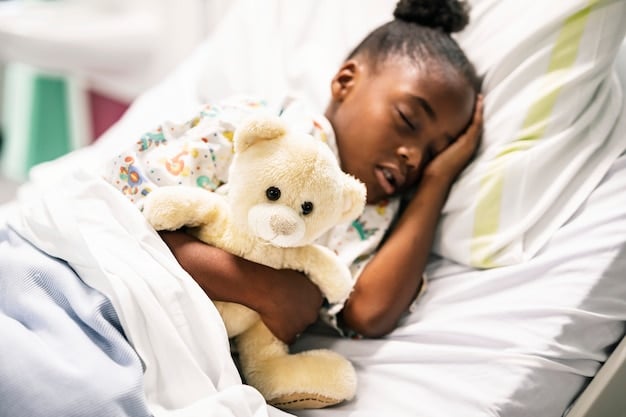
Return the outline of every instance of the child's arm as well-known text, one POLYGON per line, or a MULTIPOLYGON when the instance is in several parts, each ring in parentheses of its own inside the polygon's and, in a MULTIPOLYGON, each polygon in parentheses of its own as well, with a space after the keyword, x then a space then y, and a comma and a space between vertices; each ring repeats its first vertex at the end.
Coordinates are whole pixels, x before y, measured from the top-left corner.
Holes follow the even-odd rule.
POLYGON ((268 328, 280 339, 288 343, 293 342, 297 335, 302 332, 317 319, 322 301, 321 292, 306 276, 298 272, 289 270, 278 270, 246 260, 206 244, 182 231, 159 233, 181 265, 193 278, 211 299, 218 301, 236 302, 257 311, 268 328))
POLYGON ((385 242, 360 275, 353 291, 342 312, 342 319, 349 328, 367 337, 380 337, 393 330, 416 296, 422 284, 422 277, 432 245, 440 214, 452 183, 469 161, 478 145, 482 129, 482 97, 478 97, 472 122, 464 134, 433 160, 425 169, 418 190, 399 219, 394 229, 385 242))

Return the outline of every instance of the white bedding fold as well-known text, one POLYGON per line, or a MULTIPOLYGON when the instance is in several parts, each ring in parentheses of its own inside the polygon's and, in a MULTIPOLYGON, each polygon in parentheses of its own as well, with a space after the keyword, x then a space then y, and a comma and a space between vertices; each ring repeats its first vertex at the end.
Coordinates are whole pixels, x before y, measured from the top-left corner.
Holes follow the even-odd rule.
POLYGON ((78 171, 53 183, 32 183, 22 188, 17 203, 8 214, 9 224, 26 239, 49 255, 66 260, 86 283, 106 295, 115 307, 128 339, 145 365, 144 382, 148 405, 155 416, 261 416, 286 414, 267 405, 261 395, 251 387, 243 385, 231 357, 227 337, 219 314, 200 288, 179 265, 167 247, 134 206, 104 180, 90 173, 78 171))

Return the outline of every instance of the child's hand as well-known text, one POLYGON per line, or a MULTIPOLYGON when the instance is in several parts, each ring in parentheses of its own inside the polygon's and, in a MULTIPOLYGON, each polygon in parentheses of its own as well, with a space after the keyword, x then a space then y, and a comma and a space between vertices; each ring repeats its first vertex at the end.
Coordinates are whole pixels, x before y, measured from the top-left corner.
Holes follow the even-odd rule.
POLYGON ((478 95, 471 124, 461 135, 442 152, 433 159, 426 167, 423 174, 423 178, 436 178, 446 180, 448 184, 451 184, 470 161, 479 145, 482 134, 483 120, 483 95, 478 95))
POLYGON ((322 302, 322 295, 317 286, 307 277, 302 273, 290 270, 278 270, 272 279, 275 283, 265 297, 261 305, 256 309, 264 323, 276 337, 288 344, 294 342, 299 334, 316 321, 322 302))
POLYGON ((160 232, 161 236, 181 265, 201 287, 210 298, 217 301, 234 302, 247 306, 258 313, 265 324, 278 338, 287 343, 293 342, 299 334, 317 319, 322 302, 321 291, 302 273, 290 270, 278 270, 246 260, 203 242, 183 231, 174 232, 160 232))

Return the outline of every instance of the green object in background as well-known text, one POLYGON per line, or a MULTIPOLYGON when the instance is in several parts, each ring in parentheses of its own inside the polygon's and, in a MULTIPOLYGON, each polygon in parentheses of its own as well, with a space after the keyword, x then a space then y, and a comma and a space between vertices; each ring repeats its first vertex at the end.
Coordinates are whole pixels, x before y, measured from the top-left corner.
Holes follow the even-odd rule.
POLYGON ((70 144, 70 122, 68 114, 69 102, 66 81, 61 78, 45 75, 34 76, 31 102, 32 104, 29 129, 30 133, 29 144, 25 160, 26 167, 31 167, 39 163, 51 160, 63 155, 72 150, 70 144))
POLYGON ((10 63, 5 66, 2 113, 3 146, 0 157, 0 175, 19 181, 27 179, 30 168, 37 164, 55 159, 90 142, 89 129, 89 122, 86 116, 88 109, 88 103, 80 80, 47 73, 25 64, 17 63, 10 63))

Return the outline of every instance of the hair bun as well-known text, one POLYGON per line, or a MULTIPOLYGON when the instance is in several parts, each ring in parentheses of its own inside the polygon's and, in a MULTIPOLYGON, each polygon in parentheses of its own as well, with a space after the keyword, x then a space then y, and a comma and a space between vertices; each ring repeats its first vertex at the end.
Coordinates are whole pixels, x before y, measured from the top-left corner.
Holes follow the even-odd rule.
POLYGON ((396 19, 418 24, 424 26, 435 28, 439 28, 447 33, 452 33, 461 31, 469 23, 469 6, 465 1, 455 0, 399 0, 393 14, 396 19))

